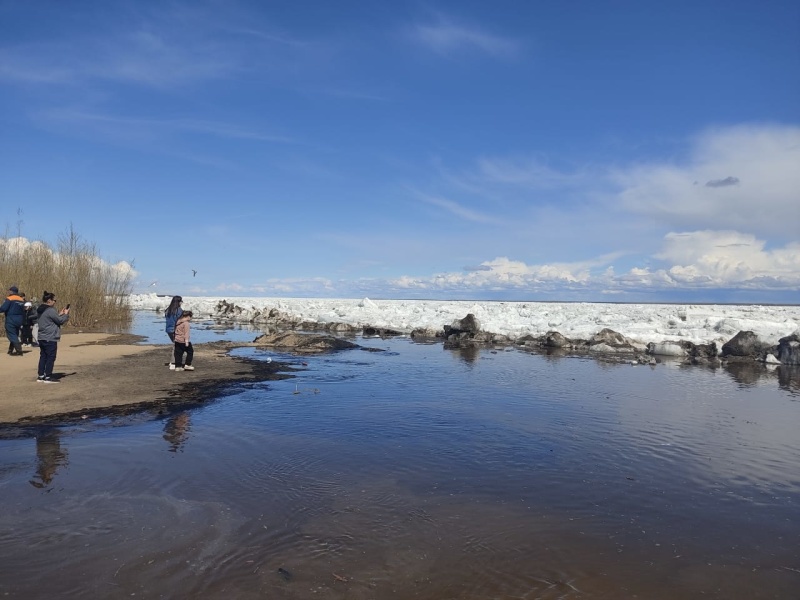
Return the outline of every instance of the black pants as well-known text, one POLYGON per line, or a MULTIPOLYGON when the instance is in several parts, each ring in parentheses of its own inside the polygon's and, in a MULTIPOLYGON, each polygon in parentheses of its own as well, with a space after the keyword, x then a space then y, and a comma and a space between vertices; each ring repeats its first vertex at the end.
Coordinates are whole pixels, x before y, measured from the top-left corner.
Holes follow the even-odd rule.
POLYGON ((185 344, 178 342, 174 342, 174 359, 176 367, 191 366, 193 357, 193 348, 191 344, 185 344), (184 366, 183 359, 184 351, 186 354, 186 361, 184 366))
POLYGON ((24 344, 33 344, 32 333, 32 326, 28 324, 22 326, 21 331, 21 342, 24 344))
POLYGON ((51 341, 39 340, 40 354, 38 369, 38 373, 39 377, 43 377, 50 378, 52 375, 55 361, 57 354, 57 347, 58 343, 55 341, 51 341))

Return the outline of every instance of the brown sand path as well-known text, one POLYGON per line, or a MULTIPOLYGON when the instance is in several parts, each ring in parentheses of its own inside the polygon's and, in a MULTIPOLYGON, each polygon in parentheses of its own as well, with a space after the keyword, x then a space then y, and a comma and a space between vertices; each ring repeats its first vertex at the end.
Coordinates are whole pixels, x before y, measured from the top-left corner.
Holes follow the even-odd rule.
POLYGON ((125 412, 148 406, 202 401, 219 396, 222 390, 234 384, 284 378, 290 376, 280 372, 293 370, 286 365, 278 363, 263 363, 229 356, 227 351, 236 346, 225 342, 195 345, 194 371, 184 372, 169 371, 168 366, 169 346, 135 345, 136 336, 98 333, 65 333, 60 341, 54 375, 60 381, 57 385, 36 382, 39 354, 38 348, 24 348, 24 357, 0 356, 0 424, 64 420, 89 415, 125 412))

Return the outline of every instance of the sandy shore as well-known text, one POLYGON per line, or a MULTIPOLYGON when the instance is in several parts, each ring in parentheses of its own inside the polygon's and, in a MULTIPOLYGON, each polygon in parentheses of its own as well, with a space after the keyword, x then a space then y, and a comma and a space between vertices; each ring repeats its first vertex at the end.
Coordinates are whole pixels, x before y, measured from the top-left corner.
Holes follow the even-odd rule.
POLYGON ((265 363, 232 357, 227 354, 234 345, 220 342, 195 346, 194 371, 177 372, 168 370, 169 346, 136 345, 137 336, 99 333, 68 333, 63 336, 59 346, 54 375, 59 384, 45 384, 36 382, 39 356, 39 348, 24 348, 24 357, 0 356, 0 385, 2 392, 0 403, 0 424, 69 420, 89 416, 127 412, 154 405, 200 402, 216 397, 226 388, 234 384, 285 378, 290 367, 277 363, 265 363))

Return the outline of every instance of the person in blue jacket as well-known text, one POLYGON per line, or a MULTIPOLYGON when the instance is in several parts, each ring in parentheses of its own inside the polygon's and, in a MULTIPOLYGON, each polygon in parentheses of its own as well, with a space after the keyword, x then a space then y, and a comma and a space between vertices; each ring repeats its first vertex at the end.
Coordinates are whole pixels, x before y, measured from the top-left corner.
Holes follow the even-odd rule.
POLYGON ((19 294, 19 289, 15 286, 11 286, 8 291, 10 292, 6 299, 0 307, 0 313, 5 313, 5 331, 9 341, 9 347, 8 354, 12 356, 22 356, 23 353, 19 335, 23 324, 25 313, 24 304, 24 300, 19 294))
MULTIPOLYGON (((183 312, 181 305, 183 301, 181 296, 175 295, 172 299, 170 304, 165 311, 166 323, 166 332, 171 342, 170 348, 174 349, 175 329, 178 319, 182 316, 183 312)), ((170 370, 175 370, 174 355, 174 352, 172 352, 169 367, 170 370)))

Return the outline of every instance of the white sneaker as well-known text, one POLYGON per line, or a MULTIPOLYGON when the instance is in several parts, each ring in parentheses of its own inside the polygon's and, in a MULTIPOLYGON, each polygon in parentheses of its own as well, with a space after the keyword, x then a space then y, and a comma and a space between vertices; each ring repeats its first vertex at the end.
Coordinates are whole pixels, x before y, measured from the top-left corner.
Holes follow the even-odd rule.
POLYGON ((174 363, 170 363, 169 365, 169 369, 171 370, 175 370, 176 368, 175 364, 174 363))
POLYGON ((179 371, 184 371, 184 368, 182 367, 176 367, 173 369, 170 370, 179 371))
POLYGON ((192 371, 196 369, 191 365, 187 365, 185 366, 184 366, 183 370, 188 371, 192 371))

